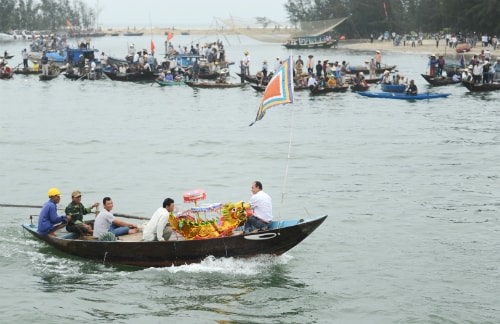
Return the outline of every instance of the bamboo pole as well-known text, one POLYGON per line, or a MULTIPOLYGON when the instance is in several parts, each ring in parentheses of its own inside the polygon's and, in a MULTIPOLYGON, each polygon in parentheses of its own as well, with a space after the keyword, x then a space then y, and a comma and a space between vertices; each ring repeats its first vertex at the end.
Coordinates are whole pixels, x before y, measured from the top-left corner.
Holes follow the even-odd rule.
MULTIPOLYGON (((44 206, 38 205, 33 205, 13 204, 0 204, 0 207, 20 208, 40 208, 40 209, 44 206)), ((149 217, 134 215, 119 213, 113 213, 114 216, 126 218, 142 220, 147 220, 151 219, 149 217)), ((61 207, 57 209, 60 210, 65 210, 65 208, 61 207)))

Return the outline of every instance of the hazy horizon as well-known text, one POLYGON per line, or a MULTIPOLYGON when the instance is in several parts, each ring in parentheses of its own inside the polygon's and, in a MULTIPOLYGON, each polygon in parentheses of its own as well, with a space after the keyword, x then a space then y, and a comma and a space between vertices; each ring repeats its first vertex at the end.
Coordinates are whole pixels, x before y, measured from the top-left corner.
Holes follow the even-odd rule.
POLYGON ((287 24, 287 14, 284 7, 286 0, 267 1, 263 0, 255 0, 248 6, 243 3, 236 5, 234 0, 220 0, 215 2, 196 2, 196 8, 185 6, 179 6, 178 1, 174 2, 169 0, 160 2, 152 0, 143 0, 138 7, 137 1, 127 0, 107 0, 102 2, 97 1, 95 7, 98 11, 98 27, 111 28, 147 29, 152 28, 178 28, 182 29, 189 28, 198 29, 222 27, 231 28, 233 23, 236 27, 257 26, 256 17, 265 17, 277 24, 287 24), (232 19, 232 23, 228 21, 232 19))

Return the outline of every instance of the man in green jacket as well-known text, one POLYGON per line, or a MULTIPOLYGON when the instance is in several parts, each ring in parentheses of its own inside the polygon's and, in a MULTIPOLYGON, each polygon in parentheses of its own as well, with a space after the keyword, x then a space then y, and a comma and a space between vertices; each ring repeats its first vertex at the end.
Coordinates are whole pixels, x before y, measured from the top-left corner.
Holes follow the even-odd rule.
POLYGON ((66 226, 66 230, 70 232, 74 232, 83 235, 92 235, 93 231, 91 226, 83 222, 83 215, 90 213, 92 208, 100 206, 99 205, 98 201, 89 207, 85 207, 81 202, 82 193, 78 190, 77 190, 72 192, 72 202, 66 207, 65 212, 67 216, 71 215, 71 219, 66 226))

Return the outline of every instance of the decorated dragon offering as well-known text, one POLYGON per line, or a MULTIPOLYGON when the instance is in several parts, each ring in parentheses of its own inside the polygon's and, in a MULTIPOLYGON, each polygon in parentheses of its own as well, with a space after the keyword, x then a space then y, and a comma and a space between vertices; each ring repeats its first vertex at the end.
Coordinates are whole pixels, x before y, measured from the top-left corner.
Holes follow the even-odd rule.
POLYGON ((191 202, 195 203, 195 207, 190 208, 189 210, 176 217, 171 215, 169 221, 173 229, 183 236, 186 240, 192 240, 214 238, 227 236, 231 236, 236 228, 244 224, 248 215, 247 211, 251 206, 243 201, 235 203, 230 202, 223 204, 219 203, 205 204, 198 206, 197 201, 206 199, 206 193, 202 190, 193 190, 184 193, 184 202, 191 202))

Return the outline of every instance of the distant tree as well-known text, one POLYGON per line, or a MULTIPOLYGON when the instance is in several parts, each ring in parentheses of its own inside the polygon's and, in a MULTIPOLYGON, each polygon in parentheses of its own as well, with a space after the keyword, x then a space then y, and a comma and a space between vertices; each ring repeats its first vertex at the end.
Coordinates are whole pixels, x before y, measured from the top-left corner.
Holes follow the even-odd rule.
POLYGON ((13 28, 12 27, 14 20, 13 18, 16 17, 11 13, 14 12, 14 8, 16 7, 16 1, 14 0, 0 0, 0 31, 8 31, 13 28))

